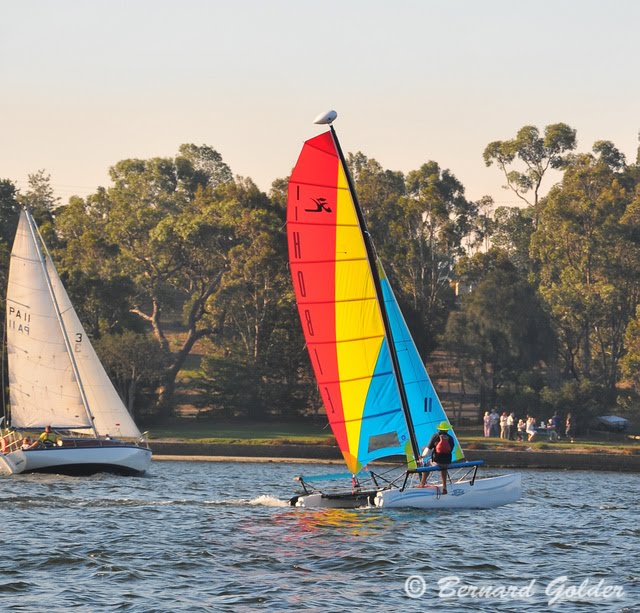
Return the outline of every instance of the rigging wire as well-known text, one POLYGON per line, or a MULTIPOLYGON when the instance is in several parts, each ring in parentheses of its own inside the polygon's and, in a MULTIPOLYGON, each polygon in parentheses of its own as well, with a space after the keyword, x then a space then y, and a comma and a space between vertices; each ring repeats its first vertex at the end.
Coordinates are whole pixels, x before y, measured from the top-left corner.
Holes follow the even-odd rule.
MULTIPOLYGON (((2 332, 2 355, 0 361, 0 367, 2 370, 1 381, 2 379, 2 406, 3 412, 2 423, 6 426, 8 426, 8 417, 6 397, 5 363, 7 349, 6 342, 6 316, 3 321, 2 332)), ((6 302, 5 304, 5 310, 6 308, 6 302)))

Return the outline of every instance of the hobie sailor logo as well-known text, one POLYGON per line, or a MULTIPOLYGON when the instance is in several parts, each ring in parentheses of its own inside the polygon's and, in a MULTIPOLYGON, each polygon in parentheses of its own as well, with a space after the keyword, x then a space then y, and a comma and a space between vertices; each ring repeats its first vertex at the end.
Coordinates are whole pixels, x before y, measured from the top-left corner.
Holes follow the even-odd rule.
POLYGON ((305 209, 305 212, 319 213, 323 211, 328 213, 332 212, 330 207, 327 204, 327 200, 322 197, 316 199, 312 197, 312 200, 315 204, 317 208, 315 209, 305 209))

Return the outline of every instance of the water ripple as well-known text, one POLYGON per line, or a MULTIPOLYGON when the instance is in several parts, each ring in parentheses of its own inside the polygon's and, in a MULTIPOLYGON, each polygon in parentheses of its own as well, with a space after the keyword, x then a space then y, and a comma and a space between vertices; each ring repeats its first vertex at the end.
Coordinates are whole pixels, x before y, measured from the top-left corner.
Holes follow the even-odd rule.
POLYGON ((355 610, 381 611, 424 611, 442 607, 454 612, 489 611, 510 612, 550 610, 545 587, 565 575, 573 586, 586 579, 624 586, 625 598, 614 601, 564 601, 553 606, 552 611, 631 611, 640 598, 640 580, 628 547, 640 536, 635 515, 635 475, 605 474, 596 477, 608 487, 594 487, 594 474, 522 471, 526 494, 518 503, 492 510, 429 512, 407 509, 308 510, 288 508, 286 501, 294 492, 291 479, 302 467, 288 464, 245 464, 188 462, 154 463, 149 477, 132 479, 102 475, 83 479, 45 475, 29 475, 0 479, 4 494, 0 503, 0 515, 11 554, 4 559, 1 586, 2 610, 32 612, 46 602, 48 610, 171 612, 282 610, 327 611, 355 610), (440 580, 456 576, 462 585, 478 587, 496 585, 522 587, 534 580, 537 592, 529 600, 480 599, 461 596, 439 601, 440 580), (425 594, 413 600, 405 593, 405 581, 416 574, 424 580, 425 594), (251 469, 252 480, 239 478, 251 469))

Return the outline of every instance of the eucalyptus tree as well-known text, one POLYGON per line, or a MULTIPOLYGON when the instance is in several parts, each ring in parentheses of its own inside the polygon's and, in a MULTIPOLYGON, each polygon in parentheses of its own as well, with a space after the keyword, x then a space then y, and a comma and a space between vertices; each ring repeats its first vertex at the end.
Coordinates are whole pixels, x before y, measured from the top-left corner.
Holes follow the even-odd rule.
POLYGON ((0 180, 0 307, 0 315, 4 316, 4 309, 8 274, 9 258, 14 238, 18 223, 20 206, 18 199, 18 191, 13 182, 6 180, 0 180))
POLYGON ((183 145, 175 158, 132 159, 120 161, 109 171, 114 185, 83 201, 73 202, 65 222, 60 220, 61 231, 71 253, 80 254, 83 262, 90 262, 92 254, 102 260, 94 265, 97 274, 104 274, 112 282, 117 271, 133 283, 128 298, 130 312, 149 325, 166 358, 159 389, 158 406, 164 415, 170 413, 177 375, 197 341, 211 333, 210 321, 205 320, 209 299, 217 289, 227 264, 227 253, 234 241, 233 233, 219 214, 215 191, 232 181, 230 170, 214 150, 205 146, 183 145), (177 318, 185 332, 181 335, 173 335, 170 342, 168 331, 177 318))
POLYGON ((503 252, 495 248, 488 254, 479 254, 460 263, 459 276, 475 286, 473 291, 462 298, 461 310, 452 313, 447 323, 445 346, 456 355, 463 371, 478 385, 480 392, 480 412, 495 407, 500 394, 506 387, 516 385, 533 370, 547 365, 553 358, 555 350, 553 333, 549 319, 534 289, 503 252))
POLYGON ((624 338, 625 346, 625 354, 621 360, 622 375, 632 382, 635 392, 640 394, 640 310, 637 306, 635 315, 628 323, 624 338))
MULTIPOLYGON (((402 223, 403 212, 401 206, 401 200, 406 192, 404 177, 401 172, 386 170, 375 160, 367 157, 360 151, 355 154, 349 154, 347 160, 348 167, 355 183, 359 202, 363 210, 364 216, 378 254, 385 264, 388 273, 393 280, 394 287, 400 288, 402 276, 401 271, 403 264, 399 259, 400 251, 399 246, 407 242, 408 238, 402 223)), ((404 297, 400 295, 401 302, 404 297)))
POLYGON ((20 204, 28 206, 39 225, 41 227, 51 223, 53 215, 60 204, 60 198, 56 196, 51 183, 51 176, 44 170, 40 170, 36 172, 28 175, 28 187, 26 191, 18 196, 20 204))
POLYGON ((287 263, 285 225, 285 210, 281 203, 273 202, 249 180, 238 179, 235 183, 228 184, 220 191, 219 212, 237 238, 227 255, 227 265, 220 283, 212 299, 211 318, 218 322, 217 331, 213 338, 217 347, 210 359, 205 360, 205 370, 221 404, 231 405, 253 417, 263 416, 269 408, 286 406, 287 398, 296 381, 295 373, 301 358, 291 359, 294 338, 300 339, 299 327, 287 263), (226 364, 222 365, 220 356, 225 358, 226 364))
POLYGON ((55 219, 56 247, 52 250, 54 259, 73 303, 86 330, 94 338, 98 338, 103 334, 121 333, 125 330, 143 331, 144 327, 139 317, 130 312, 131 301, 136 294, 136 289, 132 278, 122 269, 118 260, 119 247, 108 238, 108 215, 110 204, 105 188, 99 188, 96 193, 84 199, 77 196, 71 197, 67 206, 60 207, 55 219))
POLYGON ((101 361, 108 372, 119 394, 133 418, 139 423, 145 418, 143 409, 148 408, 149 402, 147 396, 153 397, 156 388, 161 382, 162 368, 167 357, 156 340, 152 335, 126 330, 121 333, 113 334, 105 334, 97 340, 95 347, 101 361))
POLYGON ((532 268, 529 251, 531 238, 534 230, 534 222, 531 208, 509 207, 498 207, 494 213, 491 240, 491 244, 506 253, 513 264, 522 272, 530 272, 532 268))
POLYGON ((443 331, 448 314, 453 305, 453 293, 451 287, 452 272, 457 258, 464 253, 464 240, 473 230, 477 221, 478 205, 465 199, 463 186, 449 170, 442 170, 436 162, 430 161, 406 176, 406 194, 400 201, 401 214, 399 224, 406 238, 397 245, 398 253, 396 260, 402 262, 402 268, 398 267, 401 290, 413 313, 417 314, 418 346, 425 356, 435 347, 437 337, 443 331))
POLYGON ((483 156, 486 166, 490 166, 495 163, 505 176, 507 183, 506 187, 515 193, 518 198, 533 209, 533 218, 537 222, 541 186, 544 178, 550 169, 560 169, 565 166, 569 153, 576 148, 576 131, 563 122, 546 126, 543 137, 535 126, 525 126, 520 129, 514 139, 503 141, 495 141, 488 144, 484 151, 483 156), (514 162, 518 162, 523 169, 519 170, 514 167, 514 162), (533 199, 529 198, 528 193, 532 193, 533 199))
POLYGON ((419 350, 424 357, 433 350, 444 327, 454 299, 450 284, 451 272, 456 260, 464 251, 464 241, 478 229, 479 203, 469 202, 464 195, 464 187, 449 170, 442 170, 436 162, 431 161, 405 176, 399 172, 384 170, 380 164, 360 153, 348 155, 348 164, 355 181, 357 192, 378 252, 382 259, 419 350))
POLYGON ((609 390, 611 401, 618 380, 619 362, 624 350, 624 332, 640 298, 640 242, 634 212, 635 180, 627 170, 622 156, 612 145, 600 142, 594 148, 597 155, 587 154, 576 156, 566 168, 562 183, 552 189, 541 212, 539 226, 532 238, 532 254, 539 268, 540 292, 550 308, 559 339, 560 356, 565 375, 579 381, 583 379, 592 380, 609 390))

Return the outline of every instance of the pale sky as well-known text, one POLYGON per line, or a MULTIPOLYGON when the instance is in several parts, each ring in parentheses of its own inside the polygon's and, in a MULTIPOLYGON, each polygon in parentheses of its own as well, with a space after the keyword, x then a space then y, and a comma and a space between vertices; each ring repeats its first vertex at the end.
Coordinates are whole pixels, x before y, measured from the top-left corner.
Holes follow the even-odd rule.
POLYGON ((640 2, 633 0, 539 0, 532 2, 505 0, 137 0, 0 0, 0 178, 11 179, 24 191, 28 175, 44 168, 64 203, 72 193, 85 196, 109 184, 108 167, 125 158, 173 157, 182 143, 206 144, 217 150, 235 174, 251 178, 266 192, 274 179, 289 175, 303 141, 323 131, 311 121, 329 108, 339 112, 335 125, 345 152, 361 151, 387 169, 408 173, 431 159, 454 172, 471 200, 490 194, 500 204, 517 204, 517 197, 501 189, 504 182, 496 167, 486 168, 481 155, 488 142, 512 138, 522 125, 536 125, 541 131, 550 123, 564 122, 578 130, 578 151, 589 151, 595 140, 610 140, 634 162, 640 125, 640 2))

